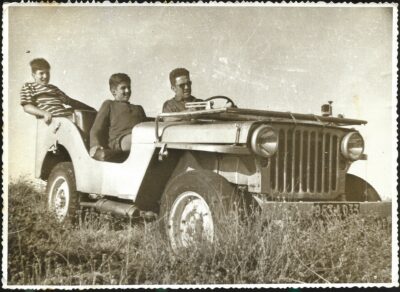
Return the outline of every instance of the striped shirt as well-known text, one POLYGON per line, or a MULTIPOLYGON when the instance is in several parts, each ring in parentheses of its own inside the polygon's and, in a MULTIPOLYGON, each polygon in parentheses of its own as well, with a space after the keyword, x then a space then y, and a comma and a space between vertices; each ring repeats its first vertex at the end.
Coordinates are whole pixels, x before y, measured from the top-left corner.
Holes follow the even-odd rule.
POLYGON ((42 110, 46 111, 50 113, 54 116, 67 116, 73 114, 73 109, 65 107, 65 105, 69 105, 70 98, 56 86, 50 84, 44 85, 39 84, 35 82, 26 82, 22 88, 20 93, 21 99, 20 104, 23 106, 29 104, 31 104, 42 110))

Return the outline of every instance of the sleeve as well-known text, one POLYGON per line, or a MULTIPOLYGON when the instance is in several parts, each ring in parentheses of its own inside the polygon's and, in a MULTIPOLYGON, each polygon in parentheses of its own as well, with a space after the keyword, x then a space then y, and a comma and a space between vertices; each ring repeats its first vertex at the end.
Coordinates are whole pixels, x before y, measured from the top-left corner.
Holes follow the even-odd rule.
POLYGON ((147 118, 146 114, 142 106, 139 106, 139 110, 142 116, 142 121, 145 121, 147 118))
POLYGON ((92 110, 94 111, 95 109, 82 102, 81 102, 70 97, 57 87, 53 85, 52 86, 52 87, 56 95, 60 97, 65 105, 67 105, 73 108, 74 109, 92 110))
POLYGON ((93 125, 90 131, 90 149, 94 146, 103 146, 105 149, 107 146, 108 136, 108 132, 110 124, 110 117, 111 105, 110 101, 105 101, 100 108, 97 114, 93 125))
POLYGON ((168 100, 166 101, 165 101, 163 105, 162 112, 165 113, 173 112, 174 110, 171 108, 169 100, 168 100))
POLYGON ((53 85, 56 92, 58 96, 62 98, 64 104, 65 103, 66 105, 70 105, 72 99, 61 90, 57 87, 53 85))
POLYGON ((32 87, 28 84, 30 83, 25 83, 22 88, 20 92, 20 98, 21 96, 20 103, 23 106, 29 104, 35 105, 36 107, 36 103, 33 96, 33 92, 32 87))

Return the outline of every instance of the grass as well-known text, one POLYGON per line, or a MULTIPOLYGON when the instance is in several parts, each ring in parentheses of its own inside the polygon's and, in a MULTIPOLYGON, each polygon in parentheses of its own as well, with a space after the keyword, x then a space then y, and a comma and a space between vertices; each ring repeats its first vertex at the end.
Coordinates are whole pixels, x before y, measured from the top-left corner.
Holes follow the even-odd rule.
POLYGON ((173 253, 159 231, 157 222, 137 224, 107 215, 100 215, 89 212, 78 225, 59 224, 52 215, 46 211, 46 199, 44 194, 27 181, 22 180, 9 184, 8 269, 8 285, 72 285, 133 284, 253 284, 268 283, 378 283, 391 282, 391 227, 390 222, 383 227, 375 222, 356 217, 340 220, 333 218, 323 221, 310 218, 298 218, 286 215, 283 221, 276 221, 272 214, 261 214, 255 223, 241 222, 234 213, 230 219, 229 223, 213 244, 199 246, 184 250, 177 254, 173 253))

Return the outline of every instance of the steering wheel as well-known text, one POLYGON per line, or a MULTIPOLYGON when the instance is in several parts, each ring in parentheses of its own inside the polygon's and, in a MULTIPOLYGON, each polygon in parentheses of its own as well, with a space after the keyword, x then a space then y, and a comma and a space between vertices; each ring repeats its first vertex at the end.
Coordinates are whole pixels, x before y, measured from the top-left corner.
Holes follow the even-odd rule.
POLYGON ((216 96, 213 96, 206 99, 205 100, 205 101, 209 101, 217 99, 221 99, 226 100, 225 106, 226 105, 230 103, 232 105, 229 107, 233 108, 237 108, 237 106, 233 101, 231 98, 225 96, 221 96, 220 95, 216 96))

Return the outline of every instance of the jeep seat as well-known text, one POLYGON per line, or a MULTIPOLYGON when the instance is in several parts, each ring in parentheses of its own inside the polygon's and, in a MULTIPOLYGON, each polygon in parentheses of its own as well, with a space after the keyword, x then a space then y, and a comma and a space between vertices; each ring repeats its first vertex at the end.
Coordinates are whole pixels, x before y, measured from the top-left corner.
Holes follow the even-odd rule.
POLYGON ((96 111, 88 110, 80 110, 76 109, 73 114, 72 116, 72 120, 74 123, 79 129, 81 133, 82 138, 87 149, 88 151, 90 146, 89 144, 91 142, 89 141, 90 137, 90 130, 94 122, 97 113, 96 111))

